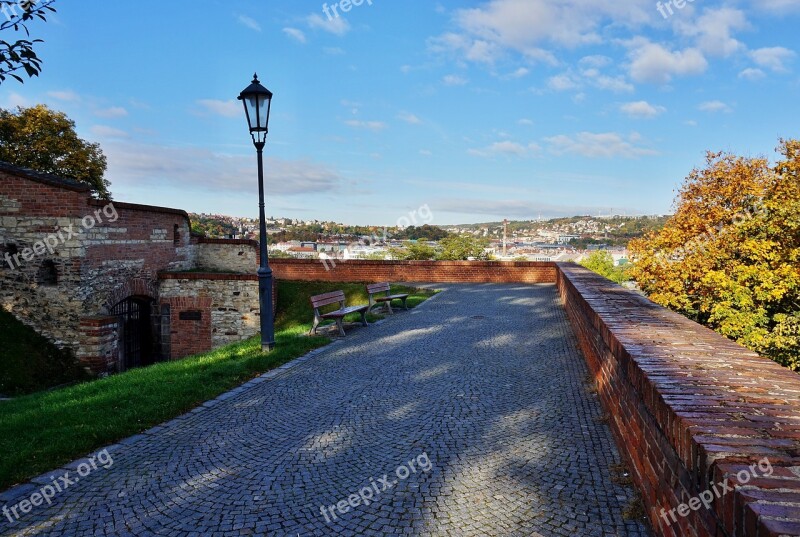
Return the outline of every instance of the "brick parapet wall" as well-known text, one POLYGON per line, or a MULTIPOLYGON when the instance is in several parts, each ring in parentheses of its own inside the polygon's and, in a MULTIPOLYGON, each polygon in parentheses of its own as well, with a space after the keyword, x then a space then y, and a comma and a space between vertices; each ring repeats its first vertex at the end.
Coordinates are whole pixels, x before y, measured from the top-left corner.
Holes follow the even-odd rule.
POLYGON ((800 535, 800 376, 679 315, 669 311, 576 265, 558 264, 558 288, 597 385, 601 401, 611 417, 611 428, 628 462, 658 535, 681 537, 709 536, 750 537, 800 535), (669 511, 707 491, 724 490, 718 483, 740 484, 736 474, 766 458, 774 470, 773 476, 754 478, 731 493, 714 495, 711 509, 689 510, 688 516, 671 518, 669 511))
POLYGON ((334 268, 329 260, 327 265, 320 260, 274 259, 270 263, 276 278, 285 280, 374 283, 383 282, 478 283, 552 283, 556 281, 556 264, 543 262, 492 262, 470 261, 382 261, 357 260, 337 261, 334 268))

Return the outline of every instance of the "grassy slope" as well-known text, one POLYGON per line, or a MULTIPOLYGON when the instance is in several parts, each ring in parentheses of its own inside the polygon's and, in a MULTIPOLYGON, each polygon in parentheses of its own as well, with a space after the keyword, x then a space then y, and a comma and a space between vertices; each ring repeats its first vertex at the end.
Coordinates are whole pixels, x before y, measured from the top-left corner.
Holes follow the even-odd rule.
MULTIPOLYGON (((324 337, 303 337, 310 327, 312 316, 308 296, 342 288, 353 303, 367 303, 363 286, 354 284, 279 282, 276 328, 276 350, 266 356, 260 352, 260 342, 257 338, 180 361, 168 362, 65 388, 30 395, 0 404, 0 490, 57 467, 97 449, 175 417, 260 374, 326 344, 329 340, 324 337)), ((416 306, 431 293, 417 293, 408 303, 416 306)))
POLYGON ((85 380, 87 376, 69 352, 62 351, 32 329, 20 322, 11 314, 0 308, 0 394, 7 396, 21 395, 80 380, 85 380))

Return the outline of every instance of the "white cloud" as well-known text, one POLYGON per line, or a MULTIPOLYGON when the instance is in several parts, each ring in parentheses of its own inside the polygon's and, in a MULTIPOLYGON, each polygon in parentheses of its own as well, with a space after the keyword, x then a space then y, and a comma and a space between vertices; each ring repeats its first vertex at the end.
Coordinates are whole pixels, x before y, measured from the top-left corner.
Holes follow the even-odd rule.
POLYGON ((70 102, 78 102, 82 99, 79 95, 72 91, 66 90, 68 91, 51 91, 46 94, 50 97, 61 101, 70 102))
POLYGON ((601 209, 597 207, 582 206, 553 205, 540 202, 521 199, 489 199, 485 198, 475 199, 450 197, 438 200, 433 200, 430 204, 434 212, 453 213, 468 215, 488 215, 498 218, 510 218, 531 219, 541 216, 550 218, 592 214, 597 214, 599 210, 607 212, 607 207, 601 209))
POLYGON ((4 100, 5 102, 3 108, 10 109, 15 109, 19 107, 23 107, 24 108, 32 106, 33 104, 28 98, 19 94, 15 92, 11 92, 4 100))
POLYGON ((628 82, 625 78, 621 76, 613 77, 592 72, 588 78, 591 85, 599 89, 611 91, 615 93, 620 93, 633 92, 635 89, 633 85, 628 82))
POLYGON ((521 157, 525 157, 537 154, 541 152, 541 147, 535 143, 530 143, 526 145, 508 140, 500 142, 496 142, 485 148, 479 149, 470 149, 468 153, 475 156, 486 157, 491 157, 500 155, 521 157))
MULTIPOLYGON (((250 155, 229 155, 216 153, 207 149, 187 147, 169 147, 158 144, 137 144, 110 141, 103 146, 109 165, 109 176, 113 178, 115 184, 137 185, 152 184, 207 190, 211 192, 233 192, 252 193, 255 187, 254 178, 256 172, 250 155)), ((313 193, 337 191, 346 181, 339 173, 326 166, 306 160, 287 160, 268 157, 265 164, 265 186, 270 195, 306 195, 313 193)))
POLYGON ((609 57, 601 55, 593 55, 582 57, 579 63, 582 67, 586 67, 601 68, 609 65, 613 63, 613 59, 609 57))
POLYGON ((346 120, 345 124, 353 128, 364 129, 376 132, 383 130, 388 126, 385 123, 378 121, 346 120))
POLYGON ((521 78, 526 76, 530 74, 530 70, 527 68, 521 67, 509 75, 508 74, 509 78, 521 78))
POLYGON ((403 112, 398 115, 398 118, 403 121, 410 124, 421 124, 422 120, 414 114, 403 112))
POLYGON ((433 154, 433 152, 429 150, 425 149, 423 149, 419 151, 419 154, 422 156, 432 156, 433 154))
POLYGON ((550 151, 557 155, 577 155, 589 158, 611 158, 615 157, 634 158, 641 156, 656 155, 658 151, 634 145, 641 138, 635 134, 628 137, 628 139, 617 133, 601 133, 581 132, 574 136, 560 135, 545 139, 549 144, 550 151))
POLYGON ((90 128, 92 134, 100 138, 114 138, 118 139, 125 138, 129 138, 129 134, 125 131, 118 129, 102 125, 96 125, 90 128))
POLYGON ((240 15, 237 19, 239 23, 243 26, 255 31, 260 32, 262 31, 260 24, 254 19, 248 16, 240 15))
POLYGON ((524 126, 533 126, 534 122, 531 120, 527 118, 522 118, 517 121, 518 124, 524 126))
POLYGON ((568 91, 578 89, 588 84, 593 87, 603 90, 611 91, 615 93, 622 93, 634 91, 634 86, 621 76, 612 77, 601 73, 597 68, 592 67, 581 70, 580 75, 570 72, 566 72, 552 77, 548 79, 547 84, 549 88, 555 91, 568 91))
POLYGON ((458 86, 467 84, 468 80, 460 76, 456 75, 446 75, 442 80, 445 85, 452 86, 458 86))
POLYGON ((107 118, 107 119, 125 117, 128 115, 128 111, 122 107, 112 107, 104 109, 99 109, 94 112, 98 117, 107 118))
POLYGON ((203 99, 196 102, 208 113, 225 117, 238 117, 243 115, 243 110, 242 105, 235 100, 229 100, 225 101, 219 100, 203 99))
POLYGON ((305 34, 300 30, 295 28, 287 27, 281 30, 289 37, 297 42, 302 43, 306 43, 307 40, 305 34))
POLYGON ((800 0, 752 0, 753 8, 757 10, 764 10, 780 14, 787 13, 793 11, 800 11, 800 0))
POLYGON ((652 119, 666 112, 666 108, 662 106, 653 105, 645 101, 638 101, 626 103, 620 106, 621 111, 633 118, 646 119, 652 119))
POLYGON ((517 51, 526 56, 536 56, 542 43, 570 47, 601 42, 600 30, 607 24, 627 25, 643 23, 651 17, 652 6, 646 0, 630 0, 623 2, 596 0, 574 0, 567 2, 555 2, 547 0, 490 0, 480 7, 457 10, 455 18, 460 27, 474 39, 482 39, 506 48, 517 51))
POLYGON ((324 18, 315 12, 314 14, 308 16, 306 20, 307 23, 310 28, 322 30, 339 36, 343 36, 349 32, 350 26, 346 19, 342 17, 328 18, 324 18))
POLYGON ((711 113, 718 113, 723 112, 728 113, 732 111, 732 108, 723 102, 718 100, 715 100, 702 103, 698 106, 698 110, 711 113))
POLYGON ((748 68, 741 71, 738 76, 741 78, 753 81, 761 79, 767 75, 760 69, 752 68, 748 68))
POLYGON ((446 33, 441 36, 432 38, 428 40, 428 47, 431 52, 438 53, 453 53, 463 57, 470 61, 478 63, 492 64, 502 56, 502 49, 497 45, 485 40, 474 40, 462 35, 454 33, 446 33))
POLYGON ((787 72, 788 70, 785 64, 796 56, 796 52, 783 47, 768 47, 750 51, 749 55, 754 62, 761 67, 769 69, 775 72, 787 72))
POLYGON ((630 56, 632 60, 630 67, 630 75, 635 81, 659 84, 666 84, 671 81, 674 76, 684 76, 702 74, 708 67, 708 63, 699 49, 689 48, 682 51, 672 51, 658 44, 652 43, 645 40, 637 39, 631 42, 630 56))
POLYGON ((700 50, 707 54, 726 57, 745 48, 744 44, 733 37, 733 31, 748 29, 750 26, 743 11, 727 7, 715 9, 706 9, 701 16, 691 23, 681 18, 676 19, 676 30, 683 35, 696 38, 697 46, 700 50))
POLYGON ((547 87, 555 91, 567 91, 579 88, 581 85, 579 81, 573 78, 572 74, 566 73, 562 73, 562 74, 550 77, 547 82, 547 87))

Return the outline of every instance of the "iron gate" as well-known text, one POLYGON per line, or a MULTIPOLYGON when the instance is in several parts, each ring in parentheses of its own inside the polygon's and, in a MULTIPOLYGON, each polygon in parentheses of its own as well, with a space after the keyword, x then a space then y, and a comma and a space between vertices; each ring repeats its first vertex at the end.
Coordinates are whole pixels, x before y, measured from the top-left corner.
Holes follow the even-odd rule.
POLYGON ((119 318, 121 365, 124 370, 149 365, 155 362, 153 332, 151 318, 151 312, 152 300, 134 297, 122 301, 113 308, 111 313, 119 318))

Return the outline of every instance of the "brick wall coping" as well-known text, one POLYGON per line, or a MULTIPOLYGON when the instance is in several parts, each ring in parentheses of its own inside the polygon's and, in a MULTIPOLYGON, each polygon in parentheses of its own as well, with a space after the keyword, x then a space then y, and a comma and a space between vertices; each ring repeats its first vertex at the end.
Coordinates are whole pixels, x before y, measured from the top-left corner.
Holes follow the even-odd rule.
MULTIPOLYGON (((450 266, 479 268, 502 267, 527 267, 552 268, 556 265, 552 262, 512 261, 417 261, 395 260, 391 261, 350 259, 352 260, 335 260, 338 265, 343 268, 350 266, 406 266, 425 267, 450 266)), ((323 265, 323 261, 318 259, 295 259, 277 258, 275 259, 270 259, 269 263, 279 265, 294 265, 298 266, 307 265, 323 265)))
POLYGON ((29 168, 13 165, 7 162, 0 161, 0 172, 4 172, 14 176, 76 192, 91 192, 91 187, 84 183, 51 174, 36 171, 29 168))
POLYGON ((199 281, 203 280, 218 281, 257 281, 258 277, 256 273, 250 274, 228 273, 214 273, 192 272, 162 272, 158 274, 159 280, 178 280, 199 281))
MULTIPOLYGON (((743 468, 767 457, 775 469, 774 476, 756 480, 713 505, 716 521, 727 532, 712 535, 746 536, 800 535, 800 375, 752 352, 724 337, 574 264, 558 263, 559 283, 573 321, 578 310, 592 328, 579 335, 586 355, 586 345, 608 349, 612 355, 595 357, 614 371, 605 371, 603 380, 629 383, 638 405, 644 405, 651 419, 669 443, 689 479, 688 483, 660 483, 664 490, 646 491, 653 503, 664 505, 667 491, 678 493, 682 486, 697 493, 712 489, 713 484, 732 477, 743 468)), ((670 456, 672 450, 652 438, 645 438, 640 445, 619 447, 642 452, 632 456, 640 462, 636 472, 654 472, 656 481, 667 479, 667 469, 679 475, 670 456)), ((611 408, 613 429, 638 428, 641 424, 625 423, 627 417, 611 408)), ((600 395, 613 391, 599 386, 600 395)), ((698 529, 696 535, 711 535, 698 529)), ((639 476, 644 481, 654 476, 639 476)))
POLYGON ((234 245, 238 245, 251 246, 257 248, 259 247, 259 243, 255 240, 245 239, 216 239, 208 238, 204 236, 199 236, 199 243, 202 244, 234 245))
POLYGON ((109 203, 113 203, 114 207, 118 209, 122 209, 132 211, 137 211, 175 215, 183 217, 188 221, 189 219, 188 213, 184 210, 171 208, 138 204, 108 200, 89 199, 88 203, 89 205, 101 207, 108 205, 109 203))

